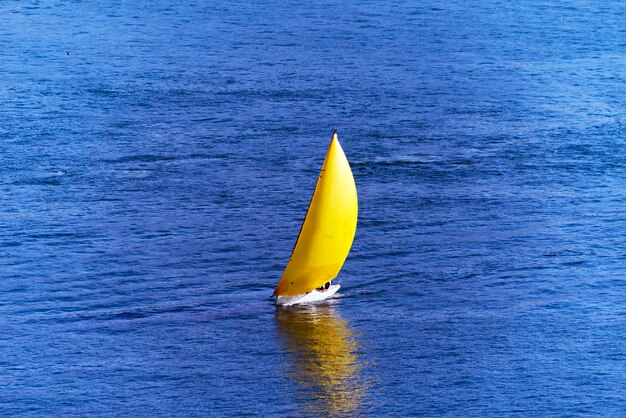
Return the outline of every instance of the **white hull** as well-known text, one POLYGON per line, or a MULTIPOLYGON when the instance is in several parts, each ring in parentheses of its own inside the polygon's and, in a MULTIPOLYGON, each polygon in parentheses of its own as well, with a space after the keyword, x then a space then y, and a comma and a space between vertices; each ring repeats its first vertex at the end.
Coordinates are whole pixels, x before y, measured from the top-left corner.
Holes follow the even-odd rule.
POLYGON ((310 303, 322 301, 327 299, 334 295, 339 289, 341 285, 335 284, 337 285, 332 285, 327 289, 323 291, 315 290, 305 294, 290 296, 278 296, 276 302, 277 306, 278 305, 288 306, 298 304, 310 303))

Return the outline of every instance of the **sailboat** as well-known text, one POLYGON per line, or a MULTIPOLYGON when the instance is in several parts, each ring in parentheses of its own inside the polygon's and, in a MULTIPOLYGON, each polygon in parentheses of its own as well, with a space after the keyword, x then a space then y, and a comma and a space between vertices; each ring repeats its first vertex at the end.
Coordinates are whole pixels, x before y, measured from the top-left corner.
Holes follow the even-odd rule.
POLYGON ((336 278, 345 261, 352 245, 356 229, 358 213, 358 203, 356 187, 349 164, 338 139, 336 129, 333 134, 311 201, 289 261, 273 293, 278 305, 289 305, 322 301, 334 295, 340 288, 340 284, 331 284, 332 279, 336 278))

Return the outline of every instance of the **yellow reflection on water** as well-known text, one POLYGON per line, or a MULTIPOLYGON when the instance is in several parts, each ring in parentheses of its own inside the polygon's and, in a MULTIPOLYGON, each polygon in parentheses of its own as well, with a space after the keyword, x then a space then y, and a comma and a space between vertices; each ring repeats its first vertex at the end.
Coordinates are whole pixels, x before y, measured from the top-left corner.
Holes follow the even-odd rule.
POLYGON ((277 308, 277 321, 280 333, 290 354, 291 364, 288 372, 291 380, 296 382, 304 391, 302 406, 305 412, 325 416, 341 416, 357 414, 366 390, 361 375, 361 367, 357 355, 359 347, 357 339, 349 327, 349 323, 338 315, 331 303, 295 308, 277 308))

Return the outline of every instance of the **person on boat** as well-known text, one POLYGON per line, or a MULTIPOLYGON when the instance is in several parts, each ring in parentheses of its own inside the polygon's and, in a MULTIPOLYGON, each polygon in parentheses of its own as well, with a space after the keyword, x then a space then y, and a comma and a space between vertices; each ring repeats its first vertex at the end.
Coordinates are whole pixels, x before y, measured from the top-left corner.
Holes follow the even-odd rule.
POLYGON ((318 291, 322 292, 328 289, 329 289, 331 283, 330 281, 328 282, 316 289, 318 291))

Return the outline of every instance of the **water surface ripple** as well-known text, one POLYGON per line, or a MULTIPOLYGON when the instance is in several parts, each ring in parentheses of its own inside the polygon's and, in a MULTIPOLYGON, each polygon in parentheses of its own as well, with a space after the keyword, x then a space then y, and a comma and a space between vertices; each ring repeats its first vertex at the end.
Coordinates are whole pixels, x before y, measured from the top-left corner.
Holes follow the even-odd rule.
POLYGON ((0 1, 0 336, 0 416, 502 416, 621 415, 626 408, 625 231, 626 4, 546 1, 510 4, 497 1, 401 2, 168 2, 49 2, 0 1), (314 309, 278 310, 267 300, 287 262, 329 141, 331 127, 337 127, 359 189, 360 217, 355 244, 340 277, 344 286, 337 301, 314 309))

